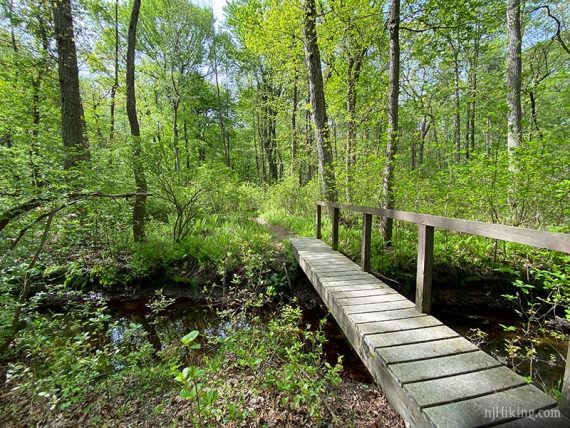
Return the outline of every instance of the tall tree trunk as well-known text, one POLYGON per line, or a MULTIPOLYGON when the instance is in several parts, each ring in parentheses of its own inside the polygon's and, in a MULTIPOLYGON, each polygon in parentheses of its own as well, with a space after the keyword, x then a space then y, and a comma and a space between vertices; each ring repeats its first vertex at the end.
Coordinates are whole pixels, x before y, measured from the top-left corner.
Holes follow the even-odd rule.
POLYGON ((36 77, 32 81, 32 87, 33 91, 32 100, 32 116, 33 120, 32 137, 30 155, 30 161, 32 169, 32 184, 39 188, 43 183, 40 174, 40 169, 36 161, 39 155, 40 140, 39 140, 41 116, 41 94, 43 81, 48 71, 49 61, 49 43, 47 34, 46 23, 40 10, 38 14, 38 29, 42 48, 40 56, 40 61, 36 77))
POLYGON ((316 13, 315 0, 305 0, 304 7, 304 15, 303 28, 305 53, 308 70, 308 76, 313 120, 315 127, 315 133, 317 148, 318 163, 320 178, 321 190, 325 198, 331 201, 336 201, 337 197, 335 176, 333 166, 333 162, 325 100, 320 54, 317 40, 316 23, 316 13))
POLYGON ((95 126, 95 130, 99 144, 103 143, 103 135, 101 129, 100 123, 99 106, 99 102, 96 98, 96 95, 94 90, 93 95, 93 101, 92 99, 93 107, 93 115, 95 126))
POLYGON ((512 172, 516 170, 516 165, 514 157, 514 151, 521 145, 522 137, 522 128, 521 124, 522 118, 521 95, 521 72, 522 68, 521 55, 521 32, 520 9, 520 0, 506 0, 507 16, 507 34, 508 38, 507 53, 507 76, 509 91, 507 99, 509 109, 507 145, 510 159, 509 164, 509 168, 512 172))
POLYGON ((190 168, 190 157, 189 144, 188 131, 187 120, 185 116, 183 123, 183 132, 185 147, 185 165, 187 170, 191 169, 190 168))
POLYGON ((460 83, 459 56, 458 46, 457 48, 454 48, 454 101, 455 105, 454 128, 455 157, 455 159, 458 164, 461 160, 461 115, 460 92, 460 83))
POLYGON ((277 183, 279 176, 278 155, 277 151, 276 132, 276 124, 277 112, 272 104, 274 100, 275 89, 271 83, 265 80, 266 76, 262 75, 261 93, 261 105, 263 114, 262 117, 263 120, 262 135, 261 141, 265 150, 267 159, 269 174, 269 183, 277 183))
POLYGON ((542 139, 543 135, 538 123, 536 108, 536 102, 535 95, 533 90, 529 90, 529 95, 531 110, 531 116, 532 122, 536 131, 537 131, 539 138, 542 139))
POLYGON ((15 23, 14 4, 14 0, 9 0, 8 5, 8 18, 10 22, 10 33, 11 45, 13 53, 16 54, 18 53, 18 48, 15 35, 15 23))
POLYGON ((73 20, 70 0, 52 0, 54 25, 58 57, 58 66, 61 100, 62 132, 62 138, 66 153, 64 165, 65 169, 70 169, 76 166, 78 162, 90 160, 88 142, 84 116, 84 110, 81 98, 79 84, 79 75, 75 40, 74 35, 73 20))
POLYGON ((218 106, 218 116, 220 132, 220 138, 222 145, 224 156, 224 162, 226 167, 230 167, 230 157, 229 146, 226 134, 225 125, 224 110, 223 101, 221 96, 221 92, 218 71, 218 64, 216 46, 216 38, 215 29, 214 27, 213 44, 213 56, 214 61, 213 68, 215 80, 217 101, 218 106))
POLYGON ((175 159, 175 171, 180 171, 180 156, 179 141, 178 118, 179 102, 176 98, 172 103, 173 111, 172 127, 173 133, 173 147, 175 159))
POLYGON ((347 202, 351 202, 351 184, 350 180, 351 170, 356 161, 355 151, 356 137, 356 124, 357 84, 359 80, 363 57, 366 51, 360 49, 358 52, 350 54, 348 62, 347 73, 347 93, 346 97, 347 115, 347 137, 345 171, 346 197, 347 202))
POLYGON ((111 88, 110 111, 110 119, 109 142, 112 146, 114 140, 115 130, 115 117, 116 97, 116 93, 118 88, 119 82, 119 24, 118 19, 119 0, 115 0, 114 13, 114 34, 115 38, 114 45, 114 79, 113 84, 111 88))
POLYGON ((473 53, 469 60, 468 76, 469 88, 466 112, 465 135, 465 158, 469 160, 470 154, 474 152, 475 144, 475 115, 476 107, 477 85, 477 78, 480 38, 480 28, 478 23, 477 25, 473 42, 473 53))
POLYGON ((295 169, 295 162, 297 139, 297 124, 296 124, 298 97, 298 86, 297 84, 299 75, 295 74, 293 85, 292 109, 291 120, 291 133, 290 162, 290 172, 293 176, 295 169))
MULTIPOLYGON (((394 158, 397 151, 398 137, 398 109, 399 87, 400 61, 399 29, 400 19, 400 0, 392 0, 390 14, 390 18, 388 26, 390 34, 390 81, 388 121, 388 137, 386 151, 386 157, 383 178, 383 189, 384 203, 383 205, 385 209, 394 209, 393 178, 394 158)), ((385 247, 391 246, 393 227, 393 219, 385 217, 383 218, 382 227, 385 247)))
POLYGON ((424 157, 425 143, 426 139, 430 126, 428 122, 428 117, 425 113, 420 123, 420 141, 419 146, 417 152, 417 164, 421 166, 424 161, 424 157))
POLYGON ((134 0, 131 15, 128 32, 126 75, 127 113, 131 130, 132 142, 133 169, 137 195, 135 199, 133 211, 133 235, 136 242, 144 241, 145 233, 145 218, 146 194, 148 190, 142 157, 143 157, 139 123, 138 123, 135 89, 135 64, 136 42, 136 32, 141 4, 141 0, 134 0))

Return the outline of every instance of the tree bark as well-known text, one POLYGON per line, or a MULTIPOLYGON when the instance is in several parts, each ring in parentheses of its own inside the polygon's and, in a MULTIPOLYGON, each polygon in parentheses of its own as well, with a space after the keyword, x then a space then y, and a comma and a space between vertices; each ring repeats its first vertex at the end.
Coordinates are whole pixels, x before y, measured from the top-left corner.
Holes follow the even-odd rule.
MULTIPOLYGON (((399 29, 400 19, 400 0, 392 0, 388 26, 390 34, 390 68, 388 126, 388 137, 386 151, 386 156, 383 179, 383 189, 384 203, 383 205, 385 209, 394 209, 393 178, 394 158, 397 151, 398 139, 398 113, 399 85, 400 63, 399 29)), ((393 227, 393 219, 389 218, 383 218, 382 227, 385 247, 391 246, 393 227)))
POLYGON ((172 104, 173 110, 172 128, 173 132, 173 144, 175 160, 175 171, 180 171, 180 157, 179 140, 178 117, 179 103, 177 99, 175 99, 172 104))
POLYGON ((454 101, 455 105, 454 128, 455 157, 456 162, 459 163, 461 162, 461 114, 460 91, 460 81, 459 60, 458 55, 459 57, 458 47, 454 49, 454 101))
POLYGON ((84 116, 84 110, 81 98, 79 84, 79 75, 71 5, 70 0, 52 0, 54 25, 58 57, 58 69, 60 86, 62 127, 62 138, 66 153, 64 168, 69 169, 74 168, 79 162, 90 160, 89 148, 84 116))
POLYGON ((224 161, 226 168, 231 166, 229 146, 227 138, 225 126, 224 109, 221 93, 218 70, 218 64, 216 46, 216 38, 215 27, 213 33, 213 57, 214 61, 213 68, 215 80, 218 109, 218 116, 220 132, 220 137, 223 149, 224 157, 224 161))
POLYGON ((356 161, 355 151, 357 123, 356 116, 357 92, 357 84, 359 80, 362 64, 363 57, 367 51, 359 48, 358 51, 349 55, 347 71, 347 93, 346 97, 347 115, 347 137, 345 171, 346 177, 345 181, 346 187, 346 199, 349 204, 351 200, 351 183, 350 176, 352 167, 356 161))
POLYGON ((522 118, 521 95, 521 72, 522 68, 521 55, 521 39, 520 0, 506 0, 507 14, 507 34, 508 38, 507 51, 507 76, 509 91, 507 99, 509 109, 508 122, 508 129, 507 144, 509 156, 509 168, 513 173, 516 169, 516 163, 514 157, 514 151, 521 145, 522 139, 522 128, 521 124, 522 118))
POLYGON ((531 116, 532 122, 537 133, 540 139, 542 139, 543 135, 538 123, 536 108, 536 100, 534 91, 530 90, 532 91, 529 91, 529 95, 531 110, 531 116))
POLYGON ((299 75, 295 74, 293 85, 292 109, 291 118, 291 128, 290 165, 290 171, 292 177, 295 170, 295 161, 297 141, 297 115, 298 93, 298 76, 299 75))
POLYGON ((40 169, 36 161, 39 155, 40 140, 39 142, 41 115, 41 96, 43 81, 48 71, 49 61, 49 43, 47 34, 46 23, 41 12, 37 14, 38 22, 38 32, 42 48, 41 47, 40 61, 36 77, 32 81, 32 87, 33 91, 32 100, 32 116, 33 120, 32 137, 30 156, 30 160, 32 172, 32 184, 37 187, 43 186, 40 169))
POLYGON ((114 47, 114 79, 113 84, 111 88, 110 103, 110 119, 109 142, 111 146, 114 140, 115 132, 115 116, 116 98, 116 94, 119 84, 119 37, 118 18, 119 0, 115 0, 114 13, 114 20, 115 18, 114 27, 115 42, 114 47))
POLYGON ((131 15, 128 32, 126 75, 127 111, 131 131, 132 143, 133 169, 137 195, 135 199, 133 211, 133 237, 136 242, 143 241, 145 236, 145 219, 146 195, 148 188, 142 158, 142 149, 139 122, 138 123, 135 89, 135 65, 136 43, 136 32, 141 4, 141 0, 134 0, 131 15))
POLYGON ((333 166, 333 162, 325 100, 323 80, 321 65, 320 53, 317 40, 316 23, 316 11, 315 0, 305 0, 304 5, 304 11, 303 30, 306 62, 307 62, 310 98, 312 109, 312 115, 315 128, 315 134, 317 146, 318 165, 320 178, 321 190, 324 197, 330 201, 336 201, 337 197, 335 176, 333 166))
POLYGON ((185 165, 187 170, 191 169, 190 168, 190 153, 189 146, 188 129, 187 120, 185 116, 183 123, 183 132, 185 147, 185 165))

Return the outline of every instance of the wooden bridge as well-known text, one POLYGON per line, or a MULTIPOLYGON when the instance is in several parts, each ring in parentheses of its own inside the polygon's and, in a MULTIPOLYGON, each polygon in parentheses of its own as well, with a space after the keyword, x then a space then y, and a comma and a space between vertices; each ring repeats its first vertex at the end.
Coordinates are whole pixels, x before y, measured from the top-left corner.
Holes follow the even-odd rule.
POLYGON ((434 227, 514 242, 570 253, 570 235, 547 232, 377 208, 317 202, 316 238, 290 238, 295 257, 361 359, 392 405, 411 427, 467 427, 490 426, 521 427, 570 427, 570 421, 564 415, 569 407, 570 371, 567 363, 560 408, 556 408, 556 402, 517 374, 430 315, 431 289, 431 269, 433 257, 434 227), (409 221, 418 224, 419 230, 416 302, 412 302, 369 273, 372 215, 409 221), (360 266, 338 252, 340 208, 363 213, 360 266), (329 207, 332 215, 332 249, 321 240, 321 206, 329 207))

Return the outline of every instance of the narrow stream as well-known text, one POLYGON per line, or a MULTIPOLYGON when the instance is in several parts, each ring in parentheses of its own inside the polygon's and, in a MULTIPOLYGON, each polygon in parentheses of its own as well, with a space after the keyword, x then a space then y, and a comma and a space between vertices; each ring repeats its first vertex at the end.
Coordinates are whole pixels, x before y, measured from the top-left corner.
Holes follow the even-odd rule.
MULTIPOLYGON (((119 342, 125 339, 125 333, 132 322, 142 325, 148 334, 148 340, 157 349, 166 344, 177 343, 182 336, 193 330, 212 335, 224 336, 229 329, 246 328, 247 326, 228 325, 217 313, 215 309, 204 304, 199 304, 187 298, 177 298, 153 324, 147 320, 151 310, 147 307, 150 297, 112 298, 106 301, 113 318, 118 323, 112 334, 113 341, 119 342)), ((332 364, 336 363, 338 356, 343 355, 343 379, 372 384, 373 379, 351 347, 336 322, 323 306, 311 304, 304 308, 302 303, 303 315, 302 324, 309 324, 313 329, 318 327, 320 319, 327 318, 323 330, 328 340, 324 347, 326 360, 332 364)), ((473 336, 473 329, 479 329, 486 333, 485 339, 477 344, 480 348, 507 364, 509 360, 505 345, 507 340, 514 338, 514 333, 505 331, 500 325, 517 325, 517 320, 508 317, 484 316, 471 316, 465 313, 440 310, 434 315, 444 323, 466 337, 473 336)), ((560 383, 564 373, 564 361, 562 357, 566 355, 567 343, 546 337, 536 347, 537 353, 533 368, 535 385, 551 394, 554 389, 560 389, 560 383)), ((316 294, 310 285, 300 280, 300 287, 305 295, 314 299, 316 294)), ((528 375, 528 364, 523 363, 518 368, 522 375, 528 375)), ((264 315, 263 310, 261 315, 269 316, 269 310, 264 315)))

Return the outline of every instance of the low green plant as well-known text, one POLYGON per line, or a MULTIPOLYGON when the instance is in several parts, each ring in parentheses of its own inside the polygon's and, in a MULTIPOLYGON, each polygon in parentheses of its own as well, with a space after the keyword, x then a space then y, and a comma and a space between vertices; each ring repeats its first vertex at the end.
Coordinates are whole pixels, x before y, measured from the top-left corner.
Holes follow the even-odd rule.
POLYGON ((181 396, 193 403, 191 407, 191 419, 196 426, 206 426, 212 423, 227 423, 231 421, 243 421, 252 415, 238 404, 245 402, 244 393, 251 397, 273 393, 279 396, 279 405, 284 408, 306 412, 317 425, 323 418, 324 403, 334 392, 334 386, 340 382, 340 372, 342 368, 342 357, 333 366, 324 360, 323 344, 326 340, 321 325, 314 331, 308 326, 300 329, 301 309, 291 306, 284 306, 267 321, 247 311, 225 311, 222 315, 226 320, 224 332, 204 339, 217 348, 215 354, 201 359, 191 355, 201 348, 196 341, 200 332, 192 331, 181 340, 189 354, 188 360, 193 362, 175 373, 177 381, 183 385, 181 396))

